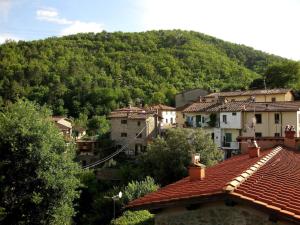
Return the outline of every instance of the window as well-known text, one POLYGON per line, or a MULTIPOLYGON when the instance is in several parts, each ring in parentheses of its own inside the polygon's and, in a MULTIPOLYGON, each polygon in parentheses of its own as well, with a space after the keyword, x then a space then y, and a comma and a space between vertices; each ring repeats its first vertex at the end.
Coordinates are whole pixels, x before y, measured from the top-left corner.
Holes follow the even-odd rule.
POLYGON ((255 114, 256 122, 257 124, 261 124, 262 122, 262 115, 260 114, 255 114))
POLYGON ((255 137, 262 137, 262 133, 260 132, 256 132, 255 135, 255 137))
POLYGON ((174 122, 172 117, 171 120, 171 124, 175 123, 174 122))
POLYGON ((272 102, 276 102, 276 98, 274 97, 272 97, 271 100, 272 102))
POLYGON ((274 116, 275 124, 279 124, 280 120, 280 116, 279 113, 275 113, 274 116))
POLYGON ((127 133, 121 133, 121 137, 127 137, 127 133))
POLYGON ((227 115, 223 115, 222 118, 223 123, 227 124, 227 115))
POLYGON ((183 118, 185 118, 185 114, 184 113, 182 114, 183 118))
POLYGON ((211 133, 211 139, 214 140, 214 133, 211 133))
POLYGON ((280 133, 274 133, 275 138, 276 137, 280 137, 280 133))
POLYGON ((121 124, 127 124, 127 120, 121 120, 121 124))
POLYGON ((233 111, 232 116, 236 116, 236 112, 234 112, 233 111))
POLYGON ((142 138, 142 133, 139 133, 141 134, 136 133, 136 137, 138 138, 142 138))
POLYGON ((165 119, 165 122, 168 123, 168 119, 165 119))
POLYGON ((202 117, 202 123, 205 123, 205 119, 206 118, 202 117))
POLYGON ((141 125, 141 121, 138 121, 137 124, 139 127, 141 125))

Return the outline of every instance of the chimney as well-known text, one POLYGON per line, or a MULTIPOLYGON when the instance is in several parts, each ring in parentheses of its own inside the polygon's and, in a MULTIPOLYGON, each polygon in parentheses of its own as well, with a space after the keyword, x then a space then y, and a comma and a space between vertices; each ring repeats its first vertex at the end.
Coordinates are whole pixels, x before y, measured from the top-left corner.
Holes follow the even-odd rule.
POLYGON ((203 180, 205 177, 205 170, 206 166, 202 164, 200 164, 200 154, 193 154, 192 157, 192 161, 190 166, 189 167, 189 175, 190 181, 203 180))
POLYGON ((287 147, 294 148, 296 147, 295 130, 294 126, 287 125, 285 128, 285 130, 284 145, 287 147))
POLYGON ((258 145, 256 141, 256 140, 252 141, 251 143, 251 140, 248 146, 248 153, 250 158, 252 158, 259 157, 260 155, 260 147, 258 147, 258 145))

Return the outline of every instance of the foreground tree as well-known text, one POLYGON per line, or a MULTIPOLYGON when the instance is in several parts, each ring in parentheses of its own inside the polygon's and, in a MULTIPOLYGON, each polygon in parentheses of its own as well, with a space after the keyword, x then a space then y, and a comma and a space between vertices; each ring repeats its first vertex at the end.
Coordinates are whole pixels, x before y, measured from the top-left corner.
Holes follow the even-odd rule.
POLYGON ((32 225, 36 224, 65 225, 71 223, 71 218, 74 214, 73 201, 78 195, 77 188, 80 184, 77 175, 81 172, 77 164, 73 162, 74 150, 73 145, 66 145, 62 136, 49 118, 50 116, 49 112, 46 108, 37 106, 27 101, 17 101, 17 103, 9 105, 0 112, 0 206, 2 213, 1 224, 8 224, 12 225, 17 224, 32 225))
POLYGON ((145 174, 154 177, 156 181, 163 186, 176 181, 187 175, 187 168, 190 162, 192 153, 198 152, 201 156, 201 163, 202 163, 208 166, 215 164, 223 158, 222 152, 215 146, 210 137, 210 136, 201 129, 172 129, 168 130, 165 138, 157 138, 148 146, 148 150, 140 159, 140 165, 145 174))

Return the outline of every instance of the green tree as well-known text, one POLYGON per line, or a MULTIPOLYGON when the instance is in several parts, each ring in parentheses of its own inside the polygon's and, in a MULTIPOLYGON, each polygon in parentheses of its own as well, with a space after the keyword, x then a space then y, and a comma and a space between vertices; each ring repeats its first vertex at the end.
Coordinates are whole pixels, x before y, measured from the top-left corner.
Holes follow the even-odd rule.
POLYGON ((15 104, 11 104, 4 108, 0 113, 0 187, 0 207, 4 212, 2 220, 2 224, 44 224, 63 225, 70 224, 71 218, 74 214, 73 204, 73 200, 78 197, 78 193, 77 189, 81 183, 77 177, 81 171, 78 165, 73 161, 74 153, 74 145, 66 145, 62 136, 50 119, 50 113, 46 108, 35 105, 27 101, 18 100, 15 104))
POLYGON ((125 211, 122 216, 114 220, 112 220, 111 225, 154 225, 154 215, 149 212, 150 211, 144 210, 140 210, 142 211, 125 211))
POLYGON ((278 63, 272 65, 268 67, 265 73, 266 84, 268 88, 284 88, 282 87, 289 88, 294 88, 299 89, 300 87, 300 62, 287 61, 286 62, 278 63))
POLYGON ((218 150, 208 134, 201 129, 181 129, 177 128, 168 130, 165 138, 157 138, 149 145, 147 152, 140 156, 140 166, 146 175, 154 177, 156 181, 163 186, 176 181, 187 175, 187 168, 190 162, 192 153, 198 152, 201 156, 201 163, 209 166, 214 164, 223 159, 222 151, 218 150))
POLYGON ((128 184, 125 188, 124 191, 124 195, 122 199, 123 201, 123 203, 127 204, 128 202, 141 197, 147 194, 148 193, 156 191, 159 187, 155 182, 153 178, 148 176, 143 180, 141 181, 133 181, 129 183, 128 184))
POLYGON ((105 134, 109 131, 110 127, 110 125, 105 116, 93 116, 88 122, 87 127, 88 125, 88 131, 90 135, 97 135, 101 136, 105 134))

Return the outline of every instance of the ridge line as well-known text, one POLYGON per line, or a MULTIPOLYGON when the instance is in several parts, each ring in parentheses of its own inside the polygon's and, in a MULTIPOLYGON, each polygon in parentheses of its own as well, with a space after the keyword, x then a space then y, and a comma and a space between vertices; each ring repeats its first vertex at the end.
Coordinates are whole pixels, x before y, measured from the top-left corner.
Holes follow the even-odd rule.
POLYGON ((275 148, 268 154, 262 158, 253 165, 252 165, 238 176, 234 178, 225 185, 223 189, 224 192, 232 192, 236 189, 253 174, 261 167, 264 165, 271 159, 279 152, 283 149, 281 146, 278 146, 275 148))

